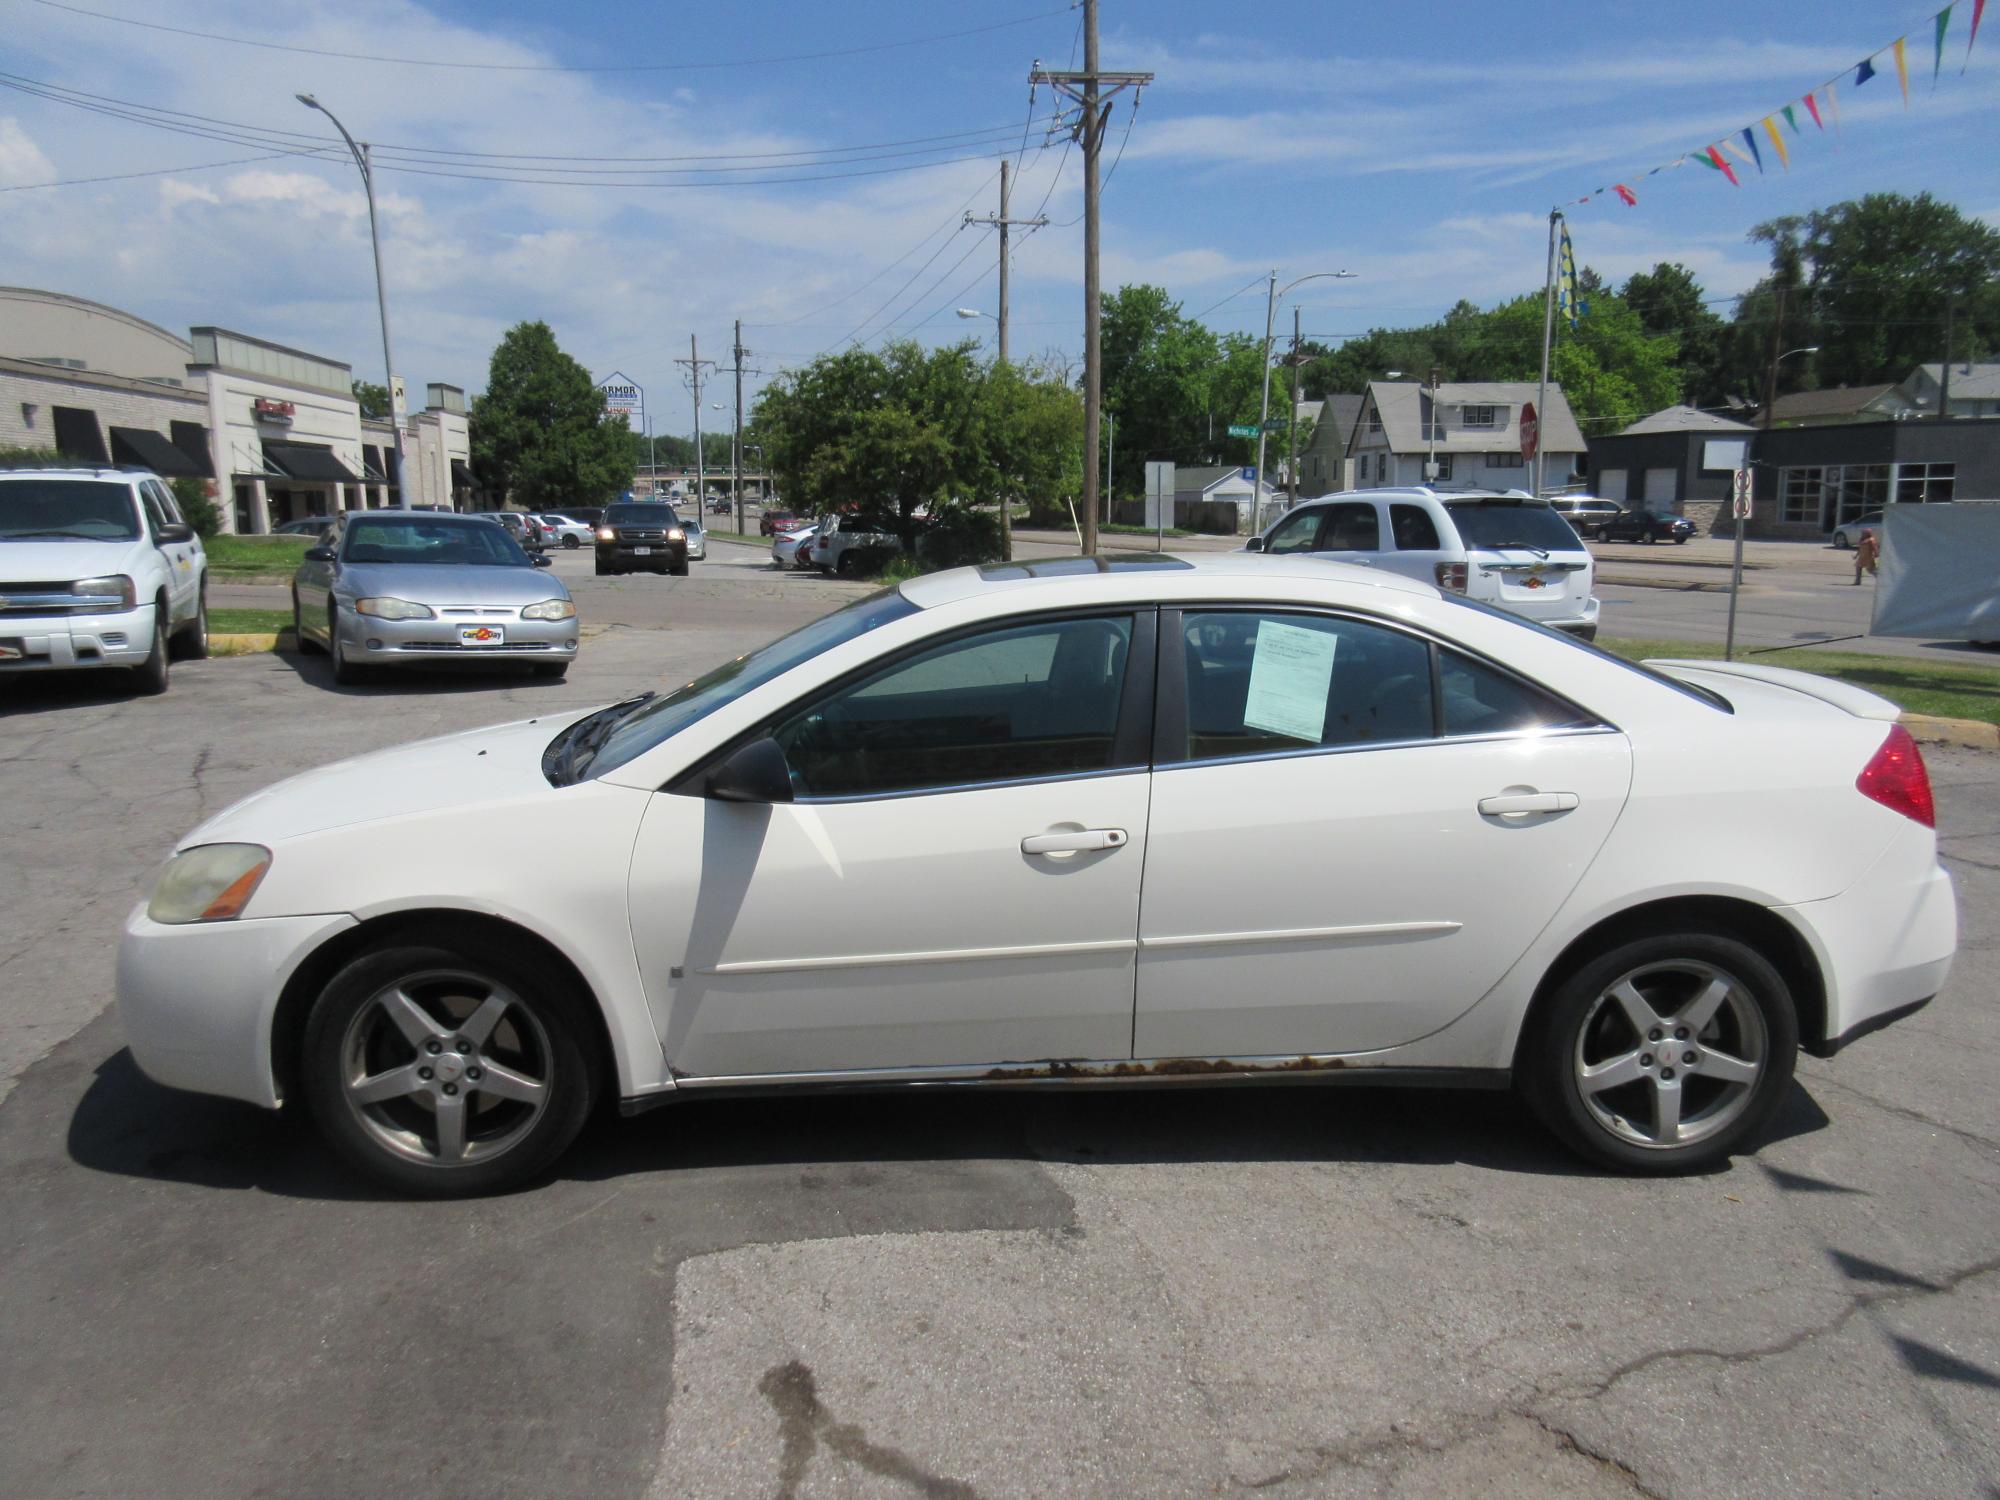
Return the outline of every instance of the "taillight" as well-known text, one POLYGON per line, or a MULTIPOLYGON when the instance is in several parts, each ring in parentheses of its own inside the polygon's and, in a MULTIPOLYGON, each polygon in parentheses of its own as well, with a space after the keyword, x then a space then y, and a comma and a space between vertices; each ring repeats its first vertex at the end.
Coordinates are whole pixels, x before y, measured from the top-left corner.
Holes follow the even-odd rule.
POLYGON ((1442 562, 1435 565, 1435 584, 1440 588, 1462 593, 1466 592, 1468 584, 1468 565, 1464 562, 1448 563, 1442 562))
POLYGON ((1935 828, 1934 800, 1928 773, 1916 743, 1902 724, 1895 724, 1887 738, 1857 778, 1856 787, 1863 795, 1927 827, 1935 828))

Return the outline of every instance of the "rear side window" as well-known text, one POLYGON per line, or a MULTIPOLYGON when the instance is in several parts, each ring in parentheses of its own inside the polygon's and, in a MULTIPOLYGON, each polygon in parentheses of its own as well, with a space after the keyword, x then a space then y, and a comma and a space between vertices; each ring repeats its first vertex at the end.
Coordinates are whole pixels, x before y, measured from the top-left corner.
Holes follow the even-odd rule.
POLYGON ((1318 549, 1324 551, 1377 551, 1380 547, 1379 524, 1375 505, 1364 502, 1352 502, 1326 506, 1326 519, 1319 538, 1318 549))
POLYGON ((1551 551, 1581 551, 1583 546, 1569 523, 1545 504, 1518 502, 1466 502, 1448 505, 1448 512, 1467 549, 1503 549, 1513 547, 1551 551))
POLYGON ((1596 720, 1529 684, 1451 650, 1441 648, 1439 666, 1443 727, 1446 736, 1518 733, 1594 726, 1596 720))
POLYGON ((1416 505, 1397 503, 1390 506, 1391 529, 1396 548, 1401 551, 1434 551, 1442 549, 1436 526, 1427 511, 1416 505))

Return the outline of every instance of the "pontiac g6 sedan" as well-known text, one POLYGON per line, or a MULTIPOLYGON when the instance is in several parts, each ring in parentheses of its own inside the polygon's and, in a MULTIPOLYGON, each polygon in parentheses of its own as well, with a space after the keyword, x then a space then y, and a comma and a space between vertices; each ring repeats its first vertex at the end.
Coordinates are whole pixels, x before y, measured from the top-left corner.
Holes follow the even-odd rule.
POLYGON ((1556 1135, 1595 1161, 1642 1173, 1687 1170, 1751 1144, 1787 1088, 1799 1048, 1824 1056, 1934 996, 1957 939, 1952 886, 1936 859, 1930 783, 1892 705, 1861 690, 1783 669, 1707 662, 1632 666, 1567 637, 1416 582, 1319 560, 1146 556, 957 569, 875 594, 666 694, 450 736, 310 771, 221 812, 183 840, 125 926, 118 992, 134 1055, 157 1081, 270 1106, 302 1101, 342 1155, 389 1185, 427 1195, 494 1191, 547 1169, 601 1100, 631 1111, 712 1093, 940 1084, 1056 1088, 1359 1080, 1515 1085, 1556 1135))

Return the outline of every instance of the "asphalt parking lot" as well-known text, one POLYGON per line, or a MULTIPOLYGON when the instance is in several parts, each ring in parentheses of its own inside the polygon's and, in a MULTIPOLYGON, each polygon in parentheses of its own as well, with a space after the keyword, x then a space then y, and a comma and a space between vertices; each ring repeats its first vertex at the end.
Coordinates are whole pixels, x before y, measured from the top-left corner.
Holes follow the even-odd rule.
POLYGON ((1807 1060, 1769 1143, 1720 1173, 1663 1182, 1604 1176, 1570 1159, 1505 1095, 1311 1088, 703 1102, 594 1126, 550 1182, 503 1200, 414 1204, 381 1197, 343 1172, 294 1121, 155 1087, 135 1070, 108 1005, 117 925, 174 839, 207 813, 288 773, 397 741, 670 686, 862 590, 763 570, 750 550, 721 547, 690 579, 592 579, 587 558, 564 558, 590 637, 568 681, 429 674, 336 690, 322 658, 263 655, 179 665, 165 698, 135 700, 88 678, 15 684, 0 704, 0 1214, 0 1492, 12 1496, 636 1496, 1433 1495, 1551 1496, 2000 1495, 2000 1004, 2000 756, 1929 754, 1965 931, 1957 969, 1936 1005, 1827 1062, 1807 1060))

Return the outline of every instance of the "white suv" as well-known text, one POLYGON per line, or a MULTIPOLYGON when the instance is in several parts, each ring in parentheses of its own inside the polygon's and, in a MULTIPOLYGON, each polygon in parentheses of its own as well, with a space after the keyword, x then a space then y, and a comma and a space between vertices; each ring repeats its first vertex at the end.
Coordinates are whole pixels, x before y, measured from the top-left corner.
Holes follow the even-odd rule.
POLYGON ((0 470, 0 675, 43 669, 128 668, 139 691, 158 694, 167 688, 169 655, 207 656, 206 559, 200 540, 180 513, 166 484, 150 472, 107 468, 0 470))
POLYGON ((1299 504, 1247 544, 1246 550, 1270 554, 1323 553, 1343 562, 1379 567, 1450 590, 1589 640, 1598 632, 1599 602, 1593 595, 1594 562, 1573 528, 1550 504, 1519 491, 1446 491, 1415 487, 1342 492, 1299 504))

